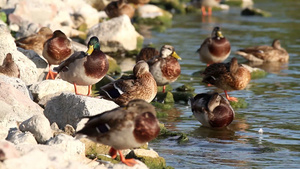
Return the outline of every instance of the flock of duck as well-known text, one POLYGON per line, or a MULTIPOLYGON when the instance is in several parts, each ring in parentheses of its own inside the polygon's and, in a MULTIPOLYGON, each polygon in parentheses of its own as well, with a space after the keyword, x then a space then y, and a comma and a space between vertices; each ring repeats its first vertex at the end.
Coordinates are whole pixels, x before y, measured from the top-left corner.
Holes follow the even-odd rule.
MULTIPOLYGON (((181 73, 181 69, 178 60, 182 60, 175 51, 174 47, 170 45, 163 45, 159 51, 154 48, 148 47, 143 48, 136 58, 136 64, 133 69, 133 74, 128 76, 124 76, 101 87, 98 94, 105 99, 111 100, 118 104, 120 107, 89 118, 84 128, 76 133, 85 135, 96 142, 111 146, 109 153, 114 159, 119 152, 122 162, 130 166, 136 165, 136 161, 132 159, 125 159, 120 150, 131 148, 138 147, 157 137, 160 130, 158 121, 156 115, 155 107, 149 104, 155 97, 157 93, 157 86, 164 86, 177 80, 181 73)), ((225 91, 225 97, 217 93, 201 93, 190 99, 191 101, 191 109, 195 117, 204 126, 215 128, 220 128, 228 125, 233 121, 235 113, 233 109, 230 105, 230 101, 236 102, 238 98, 229 97, 227 91, 238 90, 243 90, 251 80, 250 72, 233 57, 229 63, 222 63, 227 59, 231 52, 230 42, 223 36, 220 27, 215 27, 212 31, 211 37, 206 38, 197 51, 201 61, 207 64, 206 68, 203 72, 203 82, 221 89, 225 91)), ((100 46, 99 39, 95 36, 90 39, 87 45, 87 51, 78 51, 74 52, 72 48, 72 42, 61 30, 53 31, 46 27, 42 27, 36 34, 16 40, 15 42, 18 47, 33 50, 46 59, 49 65, 49 69, 46 79, 56 79, 58 75, 62 79, 74 85, 75 93, 79 94, 76 89, 76 85, 88 86, 88 91, 87 96, 91 96, 91 86, 100 81, 107 73, 109 65, 106 55, 101 51, 100 46), (52 70, 51 71, 50 65, 59 65, 52 70)), ((274 40, 272 46, 261 46, 251 47, 237 51, 236 53, 251 61, 262 62, 288 62, 289 56, 285 49, 281 48, 279 40, 274 40)), ((12 55, 8 53, 0 69, 0 72, 9 76, 20 77, 20 73, 16 65, 13 61, 12 55)))

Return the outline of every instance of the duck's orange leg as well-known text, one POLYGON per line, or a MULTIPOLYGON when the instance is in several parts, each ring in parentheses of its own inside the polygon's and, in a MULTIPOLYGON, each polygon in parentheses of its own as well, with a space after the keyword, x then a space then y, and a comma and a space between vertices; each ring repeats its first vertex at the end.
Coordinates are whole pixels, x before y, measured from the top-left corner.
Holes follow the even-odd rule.
POLYGON ((135 166, 133 165, 137 164, 136 160, 132 159, 125 159, 125 158, 120 150, 117 152, 119 152, 121 161, 128 166, 135 166))
POLYGON ((117 150, 112 147, 111 147, 109 151, 109 156, 110 154, 111 158, 115 159, 117 156, 117 150))
POLYGON ((208 16, 211 16, 212 14, 212 7, 208 7, 208 16))
POLYGON ((229 97, 229 95, 228 95, 226 90, 224 90, 225 95, 228 100, 231 101, 238 102, 238 99, 234 97, 229 97))
POLYGON ((87 96, 90 96, 92 88, 92 85, 88 85, 88 92, 87 96))
POLYGON ((75 94, 78 95, 82 95, 80 94, 79 94, 77 90, 77 86, 74 82, 73 86, 74 85, 75 94))
POLYGON ((165 84, 163 87, 163 91, 161 92, 165 93, 166 88, 165 84))
POLYGON ((201 7, 202 15, 204 16, 208 15, 207 14, 204 6, 201 7))
POLYGON ((50 67, 51 67, 51 64, 49 64, 49 70, 47 74, 46 79, 47 81, 49 79, 49 75, 51 79, 55 79, 55 78, 57 75, 57 73, 53 72, 50 67))

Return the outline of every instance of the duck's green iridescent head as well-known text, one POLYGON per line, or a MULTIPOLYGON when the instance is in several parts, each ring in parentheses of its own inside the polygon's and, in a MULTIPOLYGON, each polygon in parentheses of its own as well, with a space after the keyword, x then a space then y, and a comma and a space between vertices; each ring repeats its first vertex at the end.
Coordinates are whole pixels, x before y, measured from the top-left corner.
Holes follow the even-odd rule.
POLYGON ((86 53, 89 55, 93 52, 94 49, 96 49, 100 50, 100 45, 99 40, 96 36, 92 36, 94 37, 91 37, 88 43, 88 49, 86 53))
POLYGON ((224 36, 222 34, 220 27, 215 27, 212 32, 212 37, 224 38, 224 36))

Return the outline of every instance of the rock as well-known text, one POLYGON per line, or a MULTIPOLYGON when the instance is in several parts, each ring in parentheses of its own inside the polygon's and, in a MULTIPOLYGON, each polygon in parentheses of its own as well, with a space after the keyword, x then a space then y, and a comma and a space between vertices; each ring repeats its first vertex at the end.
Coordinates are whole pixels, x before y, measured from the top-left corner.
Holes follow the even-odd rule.
POLYGON ((270 17, 271 15, 271 13, 264 11, 260 9, 254 8, 250 8, 248 7, 246 8, 241 11, 241 15, 244 16, 255 16, 270 17))
POLYGON ((166 168, 166 163, 164 158, 163 157, 159 157, 158 153, 152 150, 140 149, 133 149, 127 156, 126 154, 126 158, 135 158, 140 160, 144 163, 150 168, 166 168))
POLYGON ((27 96, 23 93, 14 87, 8 84, 0 82, 0 103, 1 107, 0 112, 0 139, 6 137, 8 133, 9 128, 18 127, 17 123, 25 120, 33 116, 34 115, 43 114, 43 109, 35 103, 27 96))
POLYGON ((137 12, 139 16, 139 17, 146 18, 154 18, 159 16, 163 16, 163 10, 160 8, 154 5, 150 4, 144 4, 146 5, 139 6, 137 10, 137 12))
POLYGON ((50 123, 56 122, 59 127, 59 128, 63 128, 68 124, 72 125, 76 129, 78 124, 82 117, 95 115, 112 109, 118 107, 118 105, 113 102, 108 100, 95 98, 84 96, 77 95, 69 93, 62 93, 62 94, 51 99, 47 104, 44 111, 45 116, 49 119, 50 123))
MULTIPOLYGON (((1 161, 13 158, 18 158, 20 156, 18 151, 16 149, 13 144, 7 141, 3 140, 1 140, 0 143, 0 161, 1 161)), ((1 164, 0 166, 1 168, 1 164)))
POLYGON ((130 18, 126 15, 122 15, 122 16, 111 19, 107 21, 105 21, 94 26, 89 30, 87 37, 87 42, 92 36, 96 36, 99 38, 101 45, 101 49, 103 52, 107 52, 128 51, 133 50, 137 48, 137 38, 142 36, 137 32, 136 31, 134 27, 131 23, 130 18))
POLYGON ((17 145, 20 144, 24 143, 31 144, 37 144, 37 142, 33 135, 29 132, 22 132, 16 128, 11 128, 9 131, 9 133, 7 137, 6 136, 6 140, 7 140, 17 145))
POLYGON ((123 61, 119 64, 122 71, 123 72, 132 71, 134 66, 135 66, 136 63, 135 60, 134 60, 131 58, 124 58, 126 59, 122 60, 123 61))
POLYGON ((53 136, 53 133, 48 120, 44 115, 35 115, 33 116, 27 120, 21 123, 19 127, 21 131, 26 132, 24 131, 28 131, 33 134, 38 143, 44 143, 48 140, 53 136))
POLYGON ((48 64, 45 58, 44 58, 38 54, 34 51, 32 50, 28 50, 21 48, 18 47, 17 50, 24 54, 27 57, 35 64, 37 69, 38 69, 38 73, 41 74, 46 70, 48 71, 47 68, 48 68, 48 64))
POLYGON ((47 146, 48 145, 52 147, 56 147, 64 151, 65 152, 67 152, 70 156, 79 155, 84 157, 85 155, 85 147, 84 143, 83 143, 71 136, 64 134, 60 134, 55 137, 51 139, 47 142, 47 146))
POLYGON ((17 89, 21 92, 26 96, 31 99, 33 99, 33 97, 29 91, 29 90, 26 85, 22 80, 18 78, 10 77, 4 75, 0 75, 0 84, 2 83, 6 83, 11 85, 17 89))
MULTIPOLYGON (((75 92, 73 84, 70 83, 61 79, 56 79, 54 80, 46 80, 33 84, 29 89, 31 92, 34 98, 37 102, 41 101, 41 99, 47 96, 51 96, 47 98, 44 99, 47 99, 43 102, 45 103, 53 97, 58 95, 62 93, 63 92, 75 92)), ((83 94, 87 94, 88 92, 88 87, 86 86, 77 86, 78 92, 83 94)))
POLYGON ((146 4, 138 8, 137 13, 138 13, 138 17, 136 18, 136 22, 140 24, 143 24, 157 26, 162 26, 162 25, 166 26, 170 26, 172 22, 172 14, 154 5, 148 4, 146 4))

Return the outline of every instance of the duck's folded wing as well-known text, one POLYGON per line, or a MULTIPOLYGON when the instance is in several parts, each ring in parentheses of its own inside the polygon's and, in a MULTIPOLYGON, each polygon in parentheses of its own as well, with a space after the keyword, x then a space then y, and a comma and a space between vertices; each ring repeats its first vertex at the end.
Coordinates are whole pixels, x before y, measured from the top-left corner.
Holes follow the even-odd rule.
POLYGON ((59 66, 54 68, 55 71, 59 72, 63 70, 63 69, 68 67, 70 63, 74 62, 76 59, 80 59, 87 56, 88 55, 84 52, 80 51, 81 52, 76 52, 70 56, 67 60, 63 61, 59 66))

